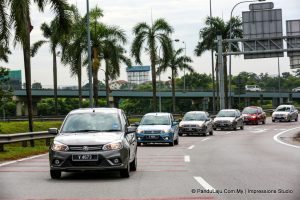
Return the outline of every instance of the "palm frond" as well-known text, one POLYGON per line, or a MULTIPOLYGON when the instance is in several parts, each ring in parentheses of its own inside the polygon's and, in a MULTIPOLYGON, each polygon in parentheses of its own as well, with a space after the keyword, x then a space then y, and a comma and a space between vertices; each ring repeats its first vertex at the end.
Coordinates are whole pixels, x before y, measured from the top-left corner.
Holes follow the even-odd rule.
POLYGON ((43 40, 41 40, 33 44, 30 51, 31 57, 34 57, 36 54, 39 48, 44 44, 48 42, 49 41, 43 40))

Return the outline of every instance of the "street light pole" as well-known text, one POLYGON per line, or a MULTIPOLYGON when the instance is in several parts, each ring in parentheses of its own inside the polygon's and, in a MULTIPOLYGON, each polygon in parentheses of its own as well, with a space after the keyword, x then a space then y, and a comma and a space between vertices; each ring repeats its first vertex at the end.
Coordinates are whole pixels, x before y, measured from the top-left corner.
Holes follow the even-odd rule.
MULTIPOLYGON (((212 105, 213 103, 212 110, 214 115, 216 112, 215 97, 215 89, 216 89, 215 85, 215 81, 214 70, 215 72, 214 65, 214 55, 213 51, 214 51, 212 47, 211 52, 212 72, 212 80, 213 92, 212 105)), ((212 18, 212 11, 211 0, 210 1, 210 18, 212 18)), ((210 27, 212 27, 212 23, 210 23, 210 27)))
MULTIPOLYGON (((229 39, 232 39, 232 24, 231 22, 233 11, 238 5, 244 3, 261 2, 266 1, 264 0, 246 0, 248 1, 243 1, 239 2, 236 4, 234 6, 231 11, 230 16, 229 22, 230 24, 229 39)), ((228 105, 230 109, 232 107, 231 102, 231 55, 229 55, 229 81, 228 85, 229 83, 228 94, 229 92, 228 105)), ((231 42, 229 42, 229 52, 231 52, 231 42)))
POLYGON ((90 108, 93 108, 93 91, 92 74, 91 57, 91 46, 90 41, 91 43, 90 34, 90 28, 89 11, 89 0, 86 0, 87 10, 87 40, 88 50, 88 68, 89 84, 89 94, 90 108))

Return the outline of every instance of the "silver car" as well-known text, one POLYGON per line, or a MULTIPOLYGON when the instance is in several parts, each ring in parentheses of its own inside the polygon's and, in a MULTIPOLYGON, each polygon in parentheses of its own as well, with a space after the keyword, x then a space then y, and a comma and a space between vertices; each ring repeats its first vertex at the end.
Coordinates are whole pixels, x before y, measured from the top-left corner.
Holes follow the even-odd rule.
POLYGON ((185 114, 182 120, 179 124, 179 135, 181 136, 184 134, 191 135, 196 134, 200 135, 199 134, 206 136, 211 135, 213 135, 213 122, 211 118, 209 118, 209 114, 207 112, 203 111, 190 111, 185 114))
POLYGON ((72 111, 67 115, 59 131, 55 128, 49 129, 49 132, 56 135, 49 151, 50 173, 52 179, 60 179, 62 171, 74 171, 97 170, 119 170, 121 177, 129 177, 130 171, 135 171, 137 167, 137 141, 135 133, 137 127, 130 127, 126 116, 122 110, 114 108, 90 108, 86 109, 80 109, 72 111))
POLYGON ((276 109, 272 114, 272 122, 279 121, 286 121, 290 122, 292 120, 298 121, 298 110, 292 105, 281 105, 276 108, 276 109))
POLYGON ((238 126, 242 131, 244 128, 244 122, 243 117, 240 112, 239 110, 235 109, 222 109, 224 110, 220 110, 214 120, 213 124, 214 130, 218 129, 218 128, 222 130, 225 129, 230 129, 237 130, 238 126))

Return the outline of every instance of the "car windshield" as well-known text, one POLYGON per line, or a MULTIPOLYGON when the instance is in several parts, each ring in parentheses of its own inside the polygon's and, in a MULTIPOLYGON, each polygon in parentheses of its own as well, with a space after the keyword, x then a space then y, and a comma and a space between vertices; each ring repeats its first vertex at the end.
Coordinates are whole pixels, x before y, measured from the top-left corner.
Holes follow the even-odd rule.
POLYGON ((184 116, 183 121, 205 121, 207 118, 205 114, 201 113, 186 113, 184 116))
POLYGON ((170 118, 166 115, 147 115, 143 117, 140 124, 143 125, 170 125, 171 123, 170 118))
POLYGON ((290 111, 290 107, 282 106, 281 106, 277 108, 276 111, 289 112, 290 111))
POLYGON ((71 133, 75 132, 77 133, 98 132, 120 131, 121 127, 119 118, 117 114, 118 113, 102 113, 97 112, 93 113, 78 113, 69 115, 66 120, 62 128, 62 133, 67 133, 65 132, 71 133))
POLYGON ((235 111, 223 111, 221 110, 217 115, 217 117, 235 117, 235 111))
POLYGON ((242 114, 255 114, 259 111, 257 109, 253 108, 244 108, 244 111, 243 109, 242 114))

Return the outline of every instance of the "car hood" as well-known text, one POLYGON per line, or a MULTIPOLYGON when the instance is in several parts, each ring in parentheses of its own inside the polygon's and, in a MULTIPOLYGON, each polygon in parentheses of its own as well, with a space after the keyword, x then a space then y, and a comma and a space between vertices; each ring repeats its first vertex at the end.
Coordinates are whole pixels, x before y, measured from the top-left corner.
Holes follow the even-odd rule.
POLYGON ((119 140, 123 137, 123 133, 121 132, 98 132, 96 133, 62 133, 55 137, 55 141, 57 141, 67 145, 93 145, 106 144, 114 141, 119 140))
POLYGON ((276 111, 272 113, 275 114, 285 114, 283 115, 288 114, 290 113, 288 112, 280 111, 276 111))
POLYGON ((241 114, 244 116, 257 116, 259 114, 241 114))
POLYGON ((138 126, 137 130, 145 130, 143 131, 148 130, 155 130, 153 131, 158 130, 162 130, 171 128, 171 125, 142 125, 138 126))
POLYGON ((236 118, 234 117, 217 117, 213 120, 216 121, 232 121, 236 118))
POLYGON ((188 125, 196 125, 201 126, 206 122, 204 121, 181 121, 179 125, 179 126, 188 125))

